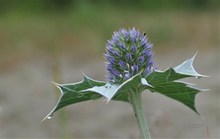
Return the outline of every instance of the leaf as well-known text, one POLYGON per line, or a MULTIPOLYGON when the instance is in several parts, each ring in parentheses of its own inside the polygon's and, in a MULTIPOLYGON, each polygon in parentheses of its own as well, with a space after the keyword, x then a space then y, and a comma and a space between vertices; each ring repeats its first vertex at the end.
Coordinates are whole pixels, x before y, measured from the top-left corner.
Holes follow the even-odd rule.
POLYGON ((102 96, 96 93, 90 92, 92 91, 88 91, 80 92, 83 90, 94 87, 95 86, 102 86, 106 84, 103 82, 94 80, 90 78, 85 75, 84 74, 84 79, 80 82, 77 83, 63 84, 54 83, 59 89, 61 93, 61 95, 57 103, 53 109, 43 120, 47 118, 48 118, 52 117, 53 113, 61 108, 71 104, 82 102, 89 100, 97 99, 102 97, 102 96))
POLYGON ((178 66, 174 68, 170 68, 165 71, 158 71, 156 70, 149 75, 146 79, 149 83, 151 85, 155 88, 153 88, 150 89, 151 91, 160 93, 167 96, 184 104, 190 108, 198 114, 198 113, 195 107, 195 95, 201 91, 207 91, 203 89, 199 89, 192 87, 192 85, 188 83, 177 81, 175 80, 182 79, 188 77, 194 77, 198 78, 203 77, 208 77, 197 73, 193 67, 193 63, 195 56, 195 55, 190 59, 183 62, 183 63, 178 66))
POLYGON ((44 119, 52 117, 53 113, 60 109, 61 108, 72 104, 81 102, 89 100, 97 99, 103 97, 107 98, 107 103, 111 100, 113 100, 129 102, 127 93, 129 89, 133 89, 137 87, 138 86, 147 87, 149 84, 148 85, 145 79, 142 80, 145 80, 144 84, 141 84, 141 73, 134 76, 126 81, 122 84, 120 85, 115 85, 94 80, 84 75, 84 77, 83 81, 76 83, 66 84, 62 84, 54 83, 59 89, 61 93, 61 95, 57 103, 53 109, 44 119))
POLYGON ((117 91, 119 87, 118 85, 113 85, 109 83, 108 83, 103 86, 95 86, 91 88, 85 89, 87 90, 84 90, 80 91, 85 93, 89 91, 92 92, 97 93, 105 97, 105 99, 106 97, 108 101, 110 101, 117 91))
POLYGON ((190 59, 185 61, 181 64, 178 66, 174 68, 175 72, 183 75, 186 75, 199 78, 202 77, 207 77, 209 76, 202 75, 196 72, 193 66, 193 62, 197 53, 190 59))
POLYGON ((129 102, 127 93, 128 93, 130 89, 134 89, 143 87, 144 86, 145 88, 149 86, 150 86, 145 79, 142 79, 142 83, 141 80, 141 73, 138 74, 127 80, 123 83, 121 85, 117 85, 108 83, 106 85, 102 86, 96 86, 91 88, 85 89, 87 90, 82 90, 82 92, 86 92, 89 91, 97 93, 107 98, 107 102, 108 102, 113 99, 114 100, 124 101, 129 102))
POLYGON ((201 91, 207 91, 192 87, 189 83, 179 82, 175 80, 182 79, 188 77, 208 77, 197 73, 193 67, 193 61, 195 57, 194 55, 191 59, 185 61, 178 66, 174 68, 170 68, 165 71, 160 71, 156 70, 151 73, 146 79, 141 77, 141 72, 126 81, 120 85, 107 83, 99 81, 94 80, 84 75, 83 81, 76 83, 65 84, 61 84, 53 83, 60 89, 61 95, 57 103, 53 109, 44 119, 49 118, 53 115, 54 111, 55 112, 61 108, 72 104, 100 98, 105 97, 108 103, 111 100, 129 102, 129 97, 128 93, 132 90, 136 90, 141 91, 148 89, 154 92, 158 92, 180 102, 184 104, 190 108, 197 113, 198 113, 195 107, 195 95, 201 91))

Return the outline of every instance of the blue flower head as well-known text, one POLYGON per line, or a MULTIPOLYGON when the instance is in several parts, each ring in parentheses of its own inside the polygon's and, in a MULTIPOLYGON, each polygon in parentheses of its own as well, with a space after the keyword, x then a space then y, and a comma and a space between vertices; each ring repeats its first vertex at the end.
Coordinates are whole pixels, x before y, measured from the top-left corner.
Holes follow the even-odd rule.
POLYGON ((108 71, 107 79, 109 82, 121 84, 122 83, 133 76, 141 72, 142 72, 142 77, 145 77, 149 75, 154 69, 154 63, 153 58, 152 45, 148 40, 147 36, 145 34, 141 34, 139 31, 134 28, 128 30, 124 29, 120 29, 118 32, 114 32, 112 39, 107 41, 106 48, 106 52, 105 57, 107 61, 106 63, 107 73, 108 71))

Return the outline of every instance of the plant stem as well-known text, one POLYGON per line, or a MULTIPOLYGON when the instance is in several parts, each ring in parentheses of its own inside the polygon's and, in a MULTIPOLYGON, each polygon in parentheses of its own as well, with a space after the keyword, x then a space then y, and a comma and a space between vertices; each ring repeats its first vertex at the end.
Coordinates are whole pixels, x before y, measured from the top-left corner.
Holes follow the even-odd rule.
POLYGON ((142 108, 141 93, 142 92, 138 91, 131 90, 130 93, 130 103, 132 104, 135 115, 135 116, 137 120, 138 125, 143 138, 146 139, 151 139, 150 133, 148 128, 147 123, 145 119, 144 113, 142 108))

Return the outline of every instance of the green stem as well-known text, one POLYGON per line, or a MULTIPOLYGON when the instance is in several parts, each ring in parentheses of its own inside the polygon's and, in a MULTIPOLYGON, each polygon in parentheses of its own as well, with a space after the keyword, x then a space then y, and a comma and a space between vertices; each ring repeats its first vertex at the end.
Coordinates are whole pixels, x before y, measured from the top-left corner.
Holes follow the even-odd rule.
POLYGON ((147 123, 145 119, 144 113, 142 108, 141 99, 142 101, 141 97, 141 93, 142 92, 138 91, 131 90, 130 93, 130 101, 133 107, 134 113, 135 113, 135 117, 136 117, 139 128, 143 138, 146 139, 151 139, 150 133, 148 128, 147 123))

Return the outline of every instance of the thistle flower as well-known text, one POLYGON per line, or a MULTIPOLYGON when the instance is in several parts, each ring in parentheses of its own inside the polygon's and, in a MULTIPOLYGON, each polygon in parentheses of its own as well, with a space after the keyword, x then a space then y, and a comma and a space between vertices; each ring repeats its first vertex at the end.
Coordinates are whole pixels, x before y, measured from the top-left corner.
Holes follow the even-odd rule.
POLYGON ((134 28, 128 30, 124 29, 120 29, 118 32, 114 32, 112 39, 107 41, 106 48, 106 52, 105 57, 107 61, 106 63, 107 75, 107 80, 110 82, 119 84, 125 81, 135 75, 141 72, 143 77, 147 76, 153 71, 154 67, 153 54, 152 49, 152 45, 148 40, 147 36, 145 34, 141 34, 139 31, 134 28))
POLYGON ((134 28, 129 30, 123 29, 119 30, 118 32, 114 32, 112 39, 107 41, 105 57, 107 61, 106 64, 106 68, 108 72, 108 81, 106 82, 94 80, 90 78, 85 75, 81 82, 66 84, 62 84, 54 83, 59 89, 61 91, 61 95, 58 102, 51 112, 44 118, 51 119, 54 112, 65 106, 89 100, 92 100, 104 97, 106 98, 108 103, 111 100, 122 101, 130 103, 132 105, 134 112, 143 139, 149 139, 151 138, 147 123, 145 119, 144 114, 142 107, 141 100, 142 92, 146 89, 151 91, 157 92, 180 102, 184 104, 198 114, 195 105, 195 95, 201 91, 205 91, 205 89, 199 89, 189 86, 189 83, 178 82, 175 80, 182 79, 188 77, 193 77, 198 78, 203 77, 207 77, 196 72, 193 66, 193 62, 196 55, 195 55, 190 59, 188 59, 179 65, 174 68, 170 68, 164 71, 159 71, 155 70, 153 58, 152 45, 148 40, 145 33, 142 34, 134 28), (136 78, 130 78, 135 75, 137 75, 136 78), (151 72, 154 70, 154 73, 151 72), (151 89, 153 86, 153 90, 151 89))

